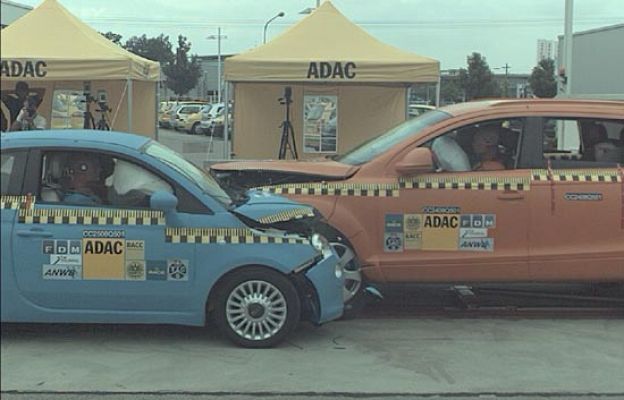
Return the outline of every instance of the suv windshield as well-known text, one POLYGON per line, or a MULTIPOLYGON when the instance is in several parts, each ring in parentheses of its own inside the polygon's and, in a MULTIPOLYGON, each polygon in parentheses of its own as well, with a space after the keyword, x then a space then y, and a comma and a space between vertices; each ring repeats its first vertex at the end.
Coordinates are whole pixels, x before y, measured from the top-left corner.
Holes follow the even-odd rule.
POLYGON ((451 114, 438 110, 433 110, 423 114, 420 116, 409 120, 393 128, 389 131, 379 136, 373 137, 337 159, 339 162, 351 165, 360 165, 369 161, 388 150, 393 146, 407 138, 419 134, 420 131, 445 119, 451 118, 451 114))
POLYGON ((227 194, 210 175, 185 159, 179 154, 155 141, 150 141, 145 149, 145 153, 170 166, 193 182, 205 193, 213 197, 225 206, 229 206, 232 202, 231 198, 227 194))

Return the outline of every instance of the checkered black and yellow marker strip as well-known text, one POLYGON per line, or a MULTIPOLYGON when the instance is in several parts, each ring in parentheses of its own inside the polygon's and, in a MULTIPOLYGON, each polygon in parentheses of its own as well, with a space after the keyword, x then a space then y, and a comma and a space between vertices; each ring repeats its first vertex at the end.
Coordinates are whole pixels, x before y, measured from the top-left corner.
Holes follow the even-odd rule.
POLYGON ((218 243, 223 244, 303 244, 307 243, 306 239, 293 237, 272 236, 259 234, 249 229, 243 228, 166 228, 165 232, 166 242, 175 243, 187 243, 210 244, 218 243))
POLYGON ((24 196, 0 196, 0 209, 32 209, 34 205, 35 201, 34 202, 34 197, 24 196))
POLYGON ((506 190, 525 191, 530 189, 530 182, 529 178, 521 177, 506 178, 494 177, 457 177, 423 176, 412 178, 400 178, 399 184, 402 189, 436 189, 459 190, 491 190, 502 191, 506 190))
POLYGON ((372 197, 399 197, 399 188, 397 184, 357 184, 335 183, 302 183, 300 184, 288 184, 268 186, 256 188, 258 190, 269 193, 286 195, 335 196, 349 196, 372 197))
POLYGON ((265 224, 281 222, 289 221, 295 219, 300 219, 308 217, 314 217, 314 213, 313 208, 307 207, 291 210, 285 211, 280 213, 259 218, 258 221, 265 224))
POLYGON ((37 209, 33 210, 20 210, 18 218, 19 223, 32 224, 65 224, 88 225, 165 225, 165 220, 164 213, 160 211, 140 210, 118 210, 96 209, 37 209))
POLYGON ((550 160, 573 161, 577 161, 582 159, 582 155, 581 154, 569 153, 547 153, 543 156, 548 159, 550 160))
POLYGON ((622 182, 622 178, 617 169, 613 168, 614 169, 585 169, 581 170, 565 169, 555 169, 550 172, 545 169, 533 170, 530 178, 534 181, 548 181, 550 180, 558 182, 594 182, 617 183, 622 182))

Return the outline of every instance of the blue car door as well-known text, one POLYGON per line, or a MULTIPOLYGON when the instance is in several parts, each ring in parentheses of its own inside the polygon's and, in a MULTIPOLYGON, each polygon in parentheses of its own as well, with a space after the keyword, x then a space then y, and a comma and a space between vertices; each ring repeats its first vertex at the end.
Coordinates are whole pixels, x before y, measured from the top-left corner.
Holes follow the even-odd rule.
POLYGON ((19 209, 28 207, 31 199, 26 196, 21 196, 21 191, 23 180, 23 174, 27 155, 27 151, 8 150, 2 149, 0 164, 1 178, 0 210, 1 216, 1 233, 0 238, 1 242, 0 263, 1 272, 0 279, 0 303, 2 319, 10 319, 12 316, 11 300, 16 297, 17 291, 15 285, 12 265, 13 257, 11 249, 12 230, 19 209))
POLYGON ((34 203, 29 208, 18 210, 14 227, 13 262, 17 286, 23 298, 35 305, 39 316, 34 320, 46 320, 45 313, 57 313, 55 320, 87 321, 91 318, 101 321, 106 312, 127 312, 111 314, 114 321, 131 320, 136 313, 144 313, 153 322, 165 320, 168 313, 190 312, 196 304, 193 297, 195 250, 192 244, 172 244, 166 240, 167 221, 163 212, 149 209, 149 195, 156 190, 174 192, 173 187, 154 173, 133 162, 113 157, 107 160, 110 175, 106 177, 107 198, 100 204, 76 201, 76 197, 60 193, 59 182, 72 172, 62 167, 69 152, 41 152, 41 180, 34 203), (79 310, 103 312, 97 317, 89 317, 87 313, 81 314, 79 310), (67 310, 71 311, 64 319, 57 314, 67 310))

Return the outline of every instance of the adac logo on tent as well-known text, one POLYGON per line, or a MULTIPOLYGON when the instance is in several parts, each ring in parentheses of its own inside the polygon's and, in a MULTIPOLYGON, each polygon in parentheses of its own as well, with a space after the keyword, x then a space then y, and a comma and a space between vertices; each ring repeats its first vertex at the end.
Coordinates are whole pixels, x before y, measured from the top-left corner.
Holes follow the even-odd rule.
POLYGON ((47 63, 44 61, 30 61, 2 60, 0 62, 0 76, 5 77, 17 77, 24 78, 28 77, 35 78, 41 78, 47 76, 47 63))
POLYGON ((357 67, 354 62, 348 62, 344 63, 338 62, 333 63, 327 62, 310 62, 307 74, 307 79, 353 79, 357 76, 355 70, 357 67))

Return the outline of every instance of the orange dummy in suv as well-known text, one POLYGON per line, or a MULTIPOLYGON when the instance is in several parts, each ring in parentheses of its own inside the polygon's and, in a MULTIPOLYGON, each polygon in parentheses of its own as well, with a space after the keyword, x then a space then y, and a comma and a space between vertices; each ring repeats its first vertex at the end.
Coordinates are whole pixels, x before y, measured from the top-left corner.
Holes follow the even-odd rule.
POLYGON ((239 189, 256 188, 266 192, 282 194, 313 206, 323 214, 336 233, 330 240, 344 260, 348 273, 345 300, 356 294, 363 276, 373 282, 620 282, 624 281, 624 102, 579 100, 511 100, 463 103, 430 111, 387 132, 332 160, 235 162, 213 165, 211 173, 228 186, 239 189))

